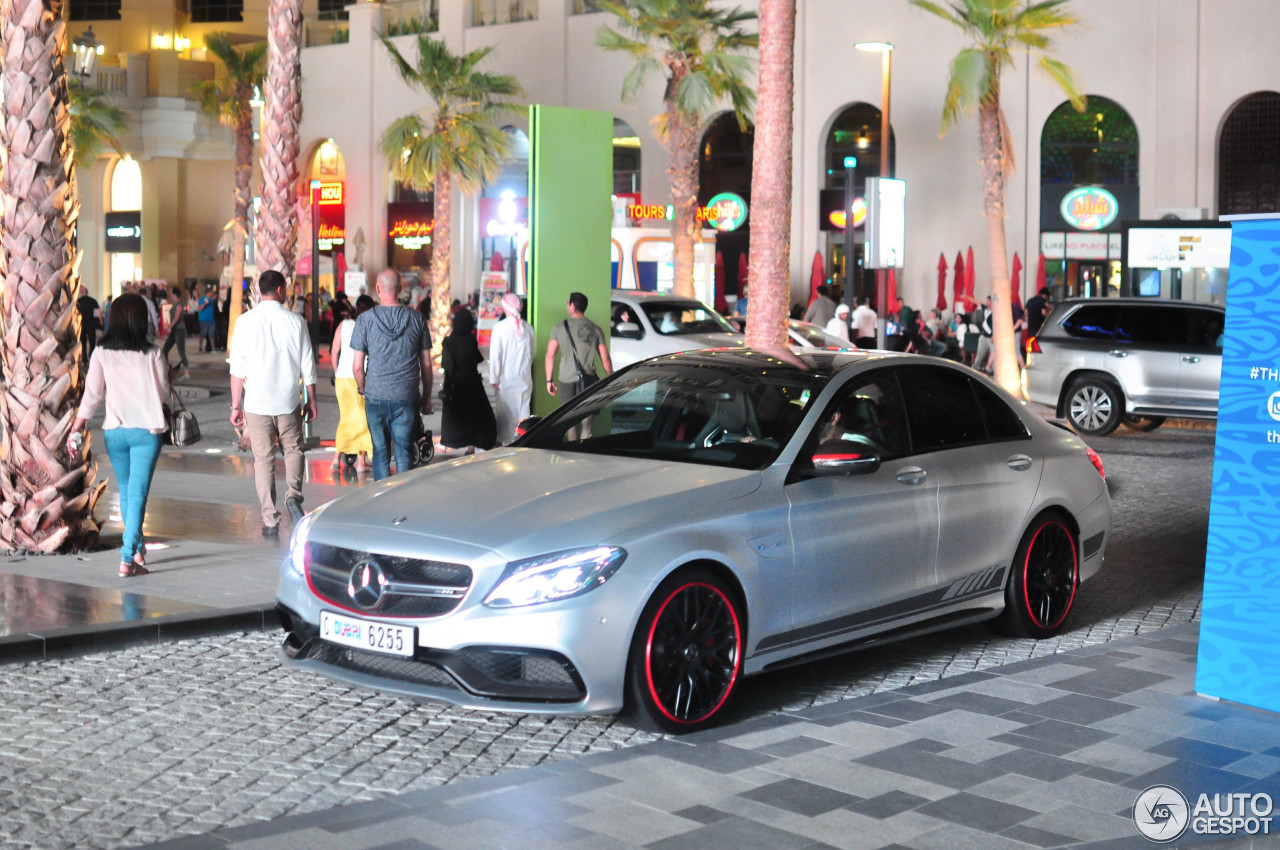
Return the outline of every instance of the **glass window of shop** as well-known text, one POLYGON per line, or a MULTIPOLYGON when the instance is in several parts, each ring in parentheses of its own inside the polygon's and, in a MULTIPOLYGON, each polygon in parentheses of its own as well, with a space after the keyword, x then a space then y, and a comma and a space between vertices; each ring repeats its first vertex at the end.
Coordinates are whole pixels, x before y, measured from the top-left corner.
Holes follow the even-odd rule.
POLYGON ((1233 107, 1223 124, 1218 143, 1218 215, 1229 215, 1271 212, 1280 209, 1280 127, 1280 93, 1268 91, 1250 94, 1233 107))
MULTIPOLYGON (((734 112, 723 112, 710 122, 701 140, 699 164, 700 187, 698 201, 704 207, 712 197, 725 192, 738 195, 750 205, 754 139, 754 124, 742 129, 734 112)), ((741 296, 750 244, 750 217, 745 224, 736 230, 717 232, 715 266, 724 270, 724 280, 714 280, 713 306, 724 307, 725 295, 741 296)))
POLYGON ((614 117, 613 152, 613 191, 615 195, 634 195, 639 203, 641 188, 641 143, 638 133, 625 121, 614 117))
POLYGON ((510 143, 512 156, 498 176, 485 186, 479 202, 480 239, 483 269, 489 272, 504 271, 511 282, 522 281, 526 278, 523 270, 518 270, 522 248, 527 242, 529 225, 528 218, 528 181, 530 150, 530 139, 524 131, 509 125, 502 128, 510 143))
POLYGON ((1136 126, 1128 112, 1111 98, 1090 94, 1085 109, 1078 113, 1067 101, 1059 105, 1047 119, 1041 133, 1041 203, 1040 226, 1047 281, 1053 298, 1114 296, 1122 293, 1120 239, 1121 220, 1137 218, 1139 206, 1139 140, 1136 126))
MULTIPOLYGON (((835 117, 825 138, 822 163, 819 228, 826 236, 826 259, 827 283, 843 289, 847 279, 844 230, 851 220, 854 231, 854 277, 856 286, 874 294, 875 271, 863 268, 862 261, 865 239, 865 187, 867 177, 881 177, 882 144, 881 135, 881 112, 878 107, 862 102, 846 106, 835 117), (855 158, 852 205, 845 210, 845 162, 848 157, 855 158)), ((896 163, 896 138, 891 126, 888 144, 888 176, 893 176, 896 163)))

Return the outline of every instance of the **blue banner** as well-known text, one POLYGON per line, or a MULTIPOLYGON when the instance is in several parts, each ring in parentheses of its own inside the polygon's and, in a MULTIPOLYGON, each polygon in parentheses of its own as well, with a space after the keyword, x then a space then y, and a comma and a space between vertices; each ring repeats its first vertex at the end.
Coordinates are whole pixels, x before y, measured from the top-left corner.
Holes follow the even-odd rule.
POLYGON ((1233 221, 1226 321, 1199 646, 1195 688, 1199 693, 1280 712, 1280 215, 1233 221))

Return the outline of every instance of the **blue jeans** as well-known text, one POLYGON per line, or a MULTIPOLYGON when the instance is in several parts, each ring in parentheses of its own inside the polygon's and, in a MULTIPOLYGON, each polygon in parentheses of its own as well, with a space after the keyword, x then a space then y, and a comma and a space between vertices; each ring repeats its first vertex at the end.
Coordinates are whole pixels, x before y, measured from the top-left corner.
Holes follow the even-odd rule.
POLYGON ((215 347, 215 330, 216 326, 213 320, 206 321, 200 320, 200 342, 199 349, 203 351, 206 339, 208 343, 208 350, 213 351, 215 347))
POLYGON ((144 550, 142 529, 149 489, 162 444, 162 436, 140 428, 115 428, 104 431, 106 447, 116 479, 124 530, 121 552, 121 562, 131 562, 135 554, 144 550))
POLYGON ((366 397, 365 412, 373 447, 372 460, 374 481, 390 477, 390 449, 394 450, 397 473, 407 472, 411 468, 410 445, 417 422, 417 409, 419 405, 417 399, 399 400, 377 400, 366 397))

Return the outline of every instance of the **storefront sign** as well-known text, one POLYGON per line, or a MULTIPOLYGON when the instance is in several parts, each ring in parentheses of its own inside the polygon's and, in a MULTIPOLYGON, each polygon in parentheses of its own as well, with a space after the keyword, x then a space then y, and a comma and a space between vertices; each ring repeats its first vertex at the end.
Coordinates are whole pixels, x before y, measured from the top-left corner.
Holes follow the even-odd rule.
POLYGON ((1119 204, 1115 196, 1105 189, 1094 187, 1081 187, 1068 192, 1063 199, 1060 206, 1061 215, 1068 224, 1080 230, 1091 231, 1103 230, 1115 220, 1119 212, 1119 204))
POLYGON ((340 181, 336 183, 320 183, 319 190, 318 204, 322 206, 331 205, 342 205, 344 202, 343 185, 340 181))
MULTIPOLYGON (((867 206, 864 198, 858 197, 853 200, 851 207, 854 227, 859 227, 864 223, 867 213, 867 206)), ((835 229, 843 230, 849 217, 843 209, 838 209, 829 213, 828 220, 835 229)))
POLYGON ((1276 342, 1276 317, 1280 310, 1280 217, 1271 214, 1232 221, 1229 276, 1221 364, 1221 373, 1195 689, 1198 694, 1280 712, 1280 652, 1276 640, 1276 624, 1280 609, 1280 583, 1276 579, 1276 564, 1280 562, 1280 500, 1276 499, 1277 446, 1280 442, 1280 350, 1276 342))
POLYGON ((141 211, 107 213, 105 217, 106 233, 105 248, 108 253, 140 253, 142 249, 141 238, 141 211))
POLYGON ((674 207, 670 205, 649 205, 633 204, 628 206, 627 211, 628 218, 638 221, 656 220, 665 221, 670 221, 674 219, 674 207))
POLYGON ((319 250, 323 253, 331 253, 345 242, 345 218, 344 187, 342 182, 332 182, 330 183, 320 183, 316 191, 318 207, 318 230, 317 237, 319 250))
POLYGON ((1043 232, 1041 235, 1041 252, 1047 260, 1059 260, 1064 259, 1066 248, 1066 237, 1065 233, 1059 232, 1043 232))
POLYGON ((1226 268, 1230 264, 1232 237, 1231 228, 1186 226, 1174 228, 1146 228, 1132 227, 1128 231, 1127 265, 1131 268, 1226 268))
POLYGON ((433 205, 429 203, 401 202, 387 204, 387 236, 388 264, 394 268, 409 268, 424 267, 429 260, 434 228, 433 205))
POLYGON ((324 221, 322 216, 318 238, 318 247, 321 252, 328 252, 333 250, 335 246, 345 244, 345 231, 343 225, 332 224, 324 221))
MULTIPOLYGON (((845 208, 845 194, 843 189, 821 189, 819 197, 819 229, 825 231, 843 231, 849 215, 845 208)), ((866 219, 867 205, 864 197, 858 196, 852 200, 851 208, 854 229, 860 227, 866 219)))
MULTIPOLYGON (((745 223, 748 213, 748 206, 744 199, 734 193, 720 193, 709 200, 706 208, 707 220, 718 230, 725 232, 731 232, 737 230, 745 223)), ((699 220, 703 220, 701 214, 703 210, 699 210, 699 220)))
POLYGON ((1065 240, 1065 254, 1067 259, 1077 259, 1104 260, 1108 259, 1109 239, 1107 234, 1083 233, 1067 233, 1065 240))

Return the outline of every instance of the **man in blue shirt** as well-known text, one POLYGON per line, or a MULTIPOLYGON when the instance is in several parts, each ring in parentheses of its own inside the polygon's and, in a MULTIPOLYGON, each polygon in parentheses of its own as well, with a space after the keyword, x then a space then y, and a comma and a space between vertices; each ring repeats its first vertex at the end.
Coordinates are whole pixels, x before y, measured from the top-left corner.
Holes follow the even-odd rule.
POLYGON ((213 287, 211 284, 206 286, 205 292, 197 302, 197 310, 200 327, 200 334, 199 351, 213 352, 215 348, 216 306, 213 287))

